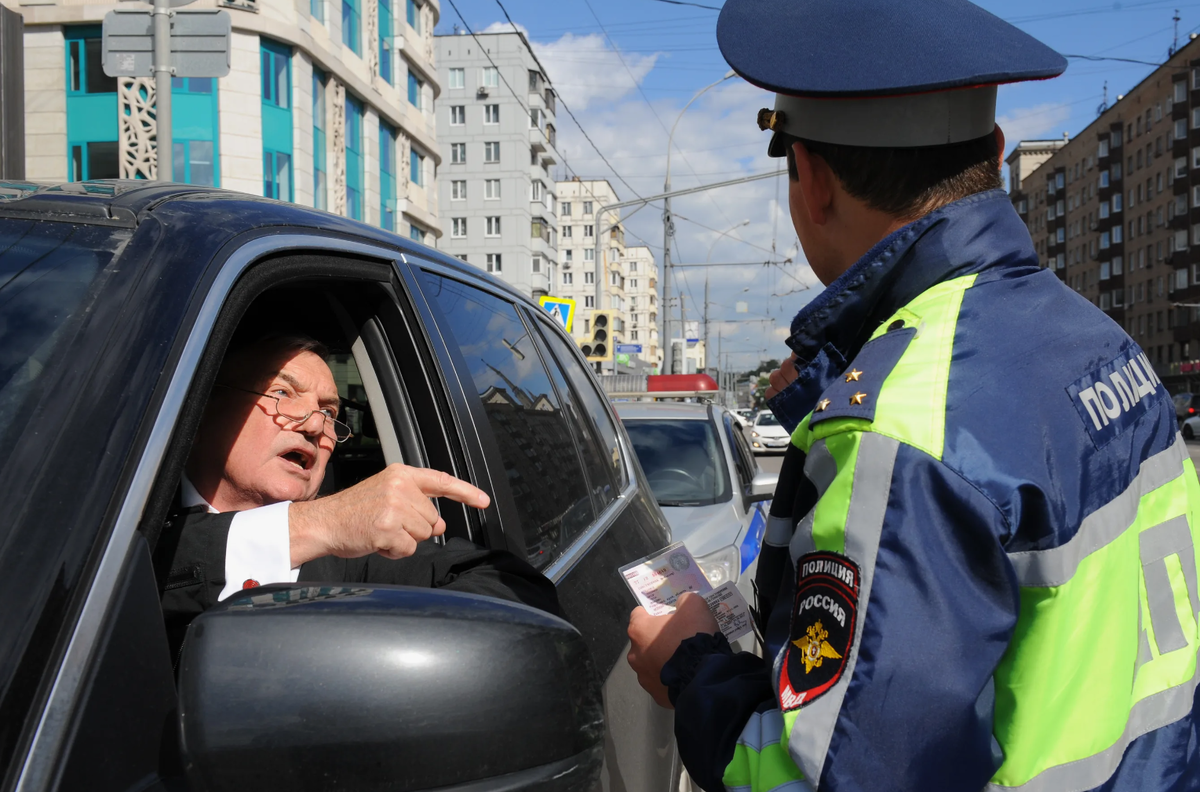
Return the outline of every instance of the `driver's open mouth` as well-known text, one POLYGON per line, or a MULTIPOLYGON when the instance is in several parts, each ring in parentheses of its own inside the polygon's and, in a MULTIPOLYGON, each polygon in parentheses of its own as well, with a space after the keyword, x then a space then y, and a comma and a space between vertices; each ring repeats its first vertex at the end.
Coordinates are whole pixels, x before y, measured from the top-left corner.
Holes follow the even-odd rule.
POLYGON ((306 455, 298 451, 293 451, 282 455, 282 458, 298 466, 303 469, 307 470, 312 460, 306 455))

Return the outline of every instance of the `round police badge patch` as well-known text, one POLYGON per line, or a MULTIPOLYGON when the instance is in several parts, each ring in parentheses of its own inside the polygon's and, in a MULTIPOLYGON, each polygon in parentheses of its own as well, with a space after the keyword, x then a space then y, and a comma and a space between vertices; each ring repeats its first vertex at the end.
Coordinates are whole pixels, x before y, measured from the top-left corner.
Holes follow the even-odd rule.
POLYGON ((815 700, 835 685, 845 669, 854 639, 860 578, 858 565, 845 556, 830 552, 814 552, 801 557, 797 565, 797 592, 793 607, 790 633, 782 664, 779 684, 781 709, 788 712, 815 700))

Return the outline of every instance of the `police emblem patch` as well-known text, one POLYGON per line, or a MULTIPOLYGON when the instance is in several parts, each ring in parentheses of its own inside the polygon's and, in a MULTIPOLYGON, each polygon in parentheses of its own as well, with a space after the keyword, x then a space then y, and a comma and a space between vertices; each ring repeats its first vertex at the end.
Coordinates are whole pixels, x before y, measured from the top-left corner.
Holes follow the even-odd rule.
POLYGON ((812 702, 835 685, 845 669, 855 632, 860 580, 858 565, 841 554, 821 551, 802 556, 797 563, 797 594, 794 602, 791 629, 781 668, 779 687, 781 709, 786 712, 812 702))

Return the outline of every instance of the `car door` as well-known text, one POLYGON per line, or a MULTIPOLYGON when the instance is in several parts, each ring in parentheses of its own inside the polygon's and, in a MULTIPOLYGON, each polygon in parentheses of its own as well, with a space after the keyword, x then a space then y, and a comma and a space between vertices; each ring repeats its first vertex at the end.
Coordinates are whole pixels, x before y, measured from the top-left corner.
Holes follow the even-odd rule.
POLYGON ((426 317, 462 425, 470 434, 494 497, 505 547, 525 557, 555 583, 565 612, 587 640, 603 680, 607 726, 604 790, 668 790, 676 779, 672 717, 642 691, 624 659, 629 647, 625 631, 634 600, 618 574, 618 567, 667 545, 670 532, 632 458, 628 441, 574 345, 526 301, 456 269, 410 258, 412 291, 423 294, 422 314, 426 317))

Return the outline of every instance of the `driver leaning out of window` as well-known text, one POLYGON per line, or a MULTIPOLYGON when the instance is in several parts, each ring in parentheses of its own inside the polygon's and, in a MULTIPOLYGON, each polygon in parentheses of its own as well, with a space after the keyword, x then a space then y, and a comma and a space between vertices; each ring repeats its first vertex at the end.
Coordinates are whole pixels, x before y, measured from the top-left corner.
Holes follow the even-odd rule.
POLYGON ((301 335, 269 334, 240 345, 236 339, 222 364, 181 481, 181 506, 168 519, 164 539, 177 542, 162 603, 174 643, 194 616, 241 589, 282 582, 359 582, 440 587, 517 601, 560 615, 555 586, 523 560, 505 551, 489 551, 462 539, 450 538, 444 546, 426 540, 442 534, 446 527, 431 499, 443 496, 475 508, 486 508, 490 497, 480 489, 440 471, 395 464, 341 492, 316 498, 337 441, 349 438, 349 427, 338 421, 339 395, 321 343, 301 335))

